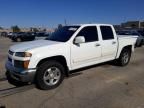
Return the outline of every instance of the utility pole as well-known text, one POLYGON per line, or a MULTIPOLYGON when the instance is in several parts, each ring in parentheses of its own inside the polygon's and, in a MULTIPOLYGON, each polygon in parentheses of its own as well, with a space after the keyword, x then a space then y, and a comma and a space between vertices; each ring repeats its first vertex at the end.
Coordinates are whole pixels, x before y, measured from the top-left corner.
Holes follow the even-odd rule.
POLYGON ((141 27, 141 21, 139 21, 139 30, 141 27))
POLYGON ((65 18, 64 23, 66 27, 67 24, 67 20, 65 18))

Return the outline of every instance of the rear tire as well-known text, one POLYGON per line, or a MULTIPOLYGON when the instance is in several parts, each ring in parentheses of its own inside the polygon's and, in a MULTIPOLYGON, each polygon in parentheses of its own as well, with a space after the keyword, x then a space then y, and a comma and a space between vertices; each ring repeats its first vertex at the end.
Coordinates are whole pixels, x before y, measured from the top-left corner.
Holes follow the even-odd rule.
POLYGON ((141 46, 142 48, 143 42, 142 40, 139 46, 140 48, 141 46))
POLYGON ((26 85, 28 84, 20 81, 18 81, 12 78, 9 72, 6 72, 6 76, 9 83, 17 87, 20 87, 26 85))
POLYGON ((58 62, 54 60, 53 60, 46 62, 41 65, 40 66, 38 69, 38 71, 37 71, 35 80, 36 84, 39 89, 46 90, 53 89, 59 86, 62 82, 64 78, 65 69, 63 65, 62 65, 58 62))
POLYGON ((131 50, 127 48, 124 48, 121 53, 119 59, 116 60, 117 64, 120 66, 125 66, 129 63, 131 56, 131 50))

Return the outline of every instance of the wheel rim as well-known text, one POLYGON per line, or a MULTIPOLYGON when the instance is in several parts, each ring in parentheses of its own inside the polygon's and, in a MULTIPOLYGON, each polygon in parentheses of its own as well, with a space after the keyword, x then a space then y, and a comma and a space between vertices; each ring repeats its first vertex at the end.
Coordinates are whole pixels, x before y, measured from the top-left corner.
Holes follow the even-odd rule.
POLYGON ((22 40, 19 38, 16 40, 19 42, 22 40))
POLYGON ((122 60, 124 64, 127 64, 129 60, 129 53, 127 52, 126 51, 123 55, 122 60))
POLYGON ((43 79, 46 85, 52 86, 58 83, 60 79, 61 75, 61 73, 60 69, 59 69, 56 67, 51 67, 47 69, 44 74, 43 79))

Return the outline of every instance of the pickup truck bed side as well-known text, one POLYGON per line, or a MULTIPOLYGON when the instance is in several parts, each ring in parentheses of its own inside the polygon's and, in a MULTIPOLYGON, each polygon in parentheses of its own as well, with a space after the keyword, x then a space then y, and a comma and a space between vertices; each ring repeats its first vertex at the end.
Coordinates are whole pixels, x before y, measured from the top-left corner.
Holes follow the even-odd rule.
POLYGON ((128 36, 124 35, 126 36, 122 35, 124 36, 118 36, 119 44, 120 44, 119 47, 118 52, 116 58, 119 58, 121 52, 124 47, 129 47, 127 46, 131 47, 131 51, 134 52, 134 47, 136 40, 137 36, 131 36, 133 37, 128 36), (128 42, 129 42, 129 43, 128 44, 128 42))

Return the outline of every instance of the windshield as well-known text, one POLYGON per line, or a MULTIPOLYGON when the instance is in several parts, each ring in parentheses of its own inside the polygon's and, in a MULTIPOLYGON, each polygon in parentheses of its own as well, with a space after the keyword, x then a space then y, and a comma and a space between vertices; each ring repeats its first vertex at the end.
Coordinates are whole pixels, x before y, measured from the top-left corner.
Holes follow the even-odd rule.
POLYGON ((48 40, 57 41, 64 42, 68 41, 71 37, 78 29, 80 26, 65 26, 57 30, 53 33, 47 38, 45 39, 48 40))

